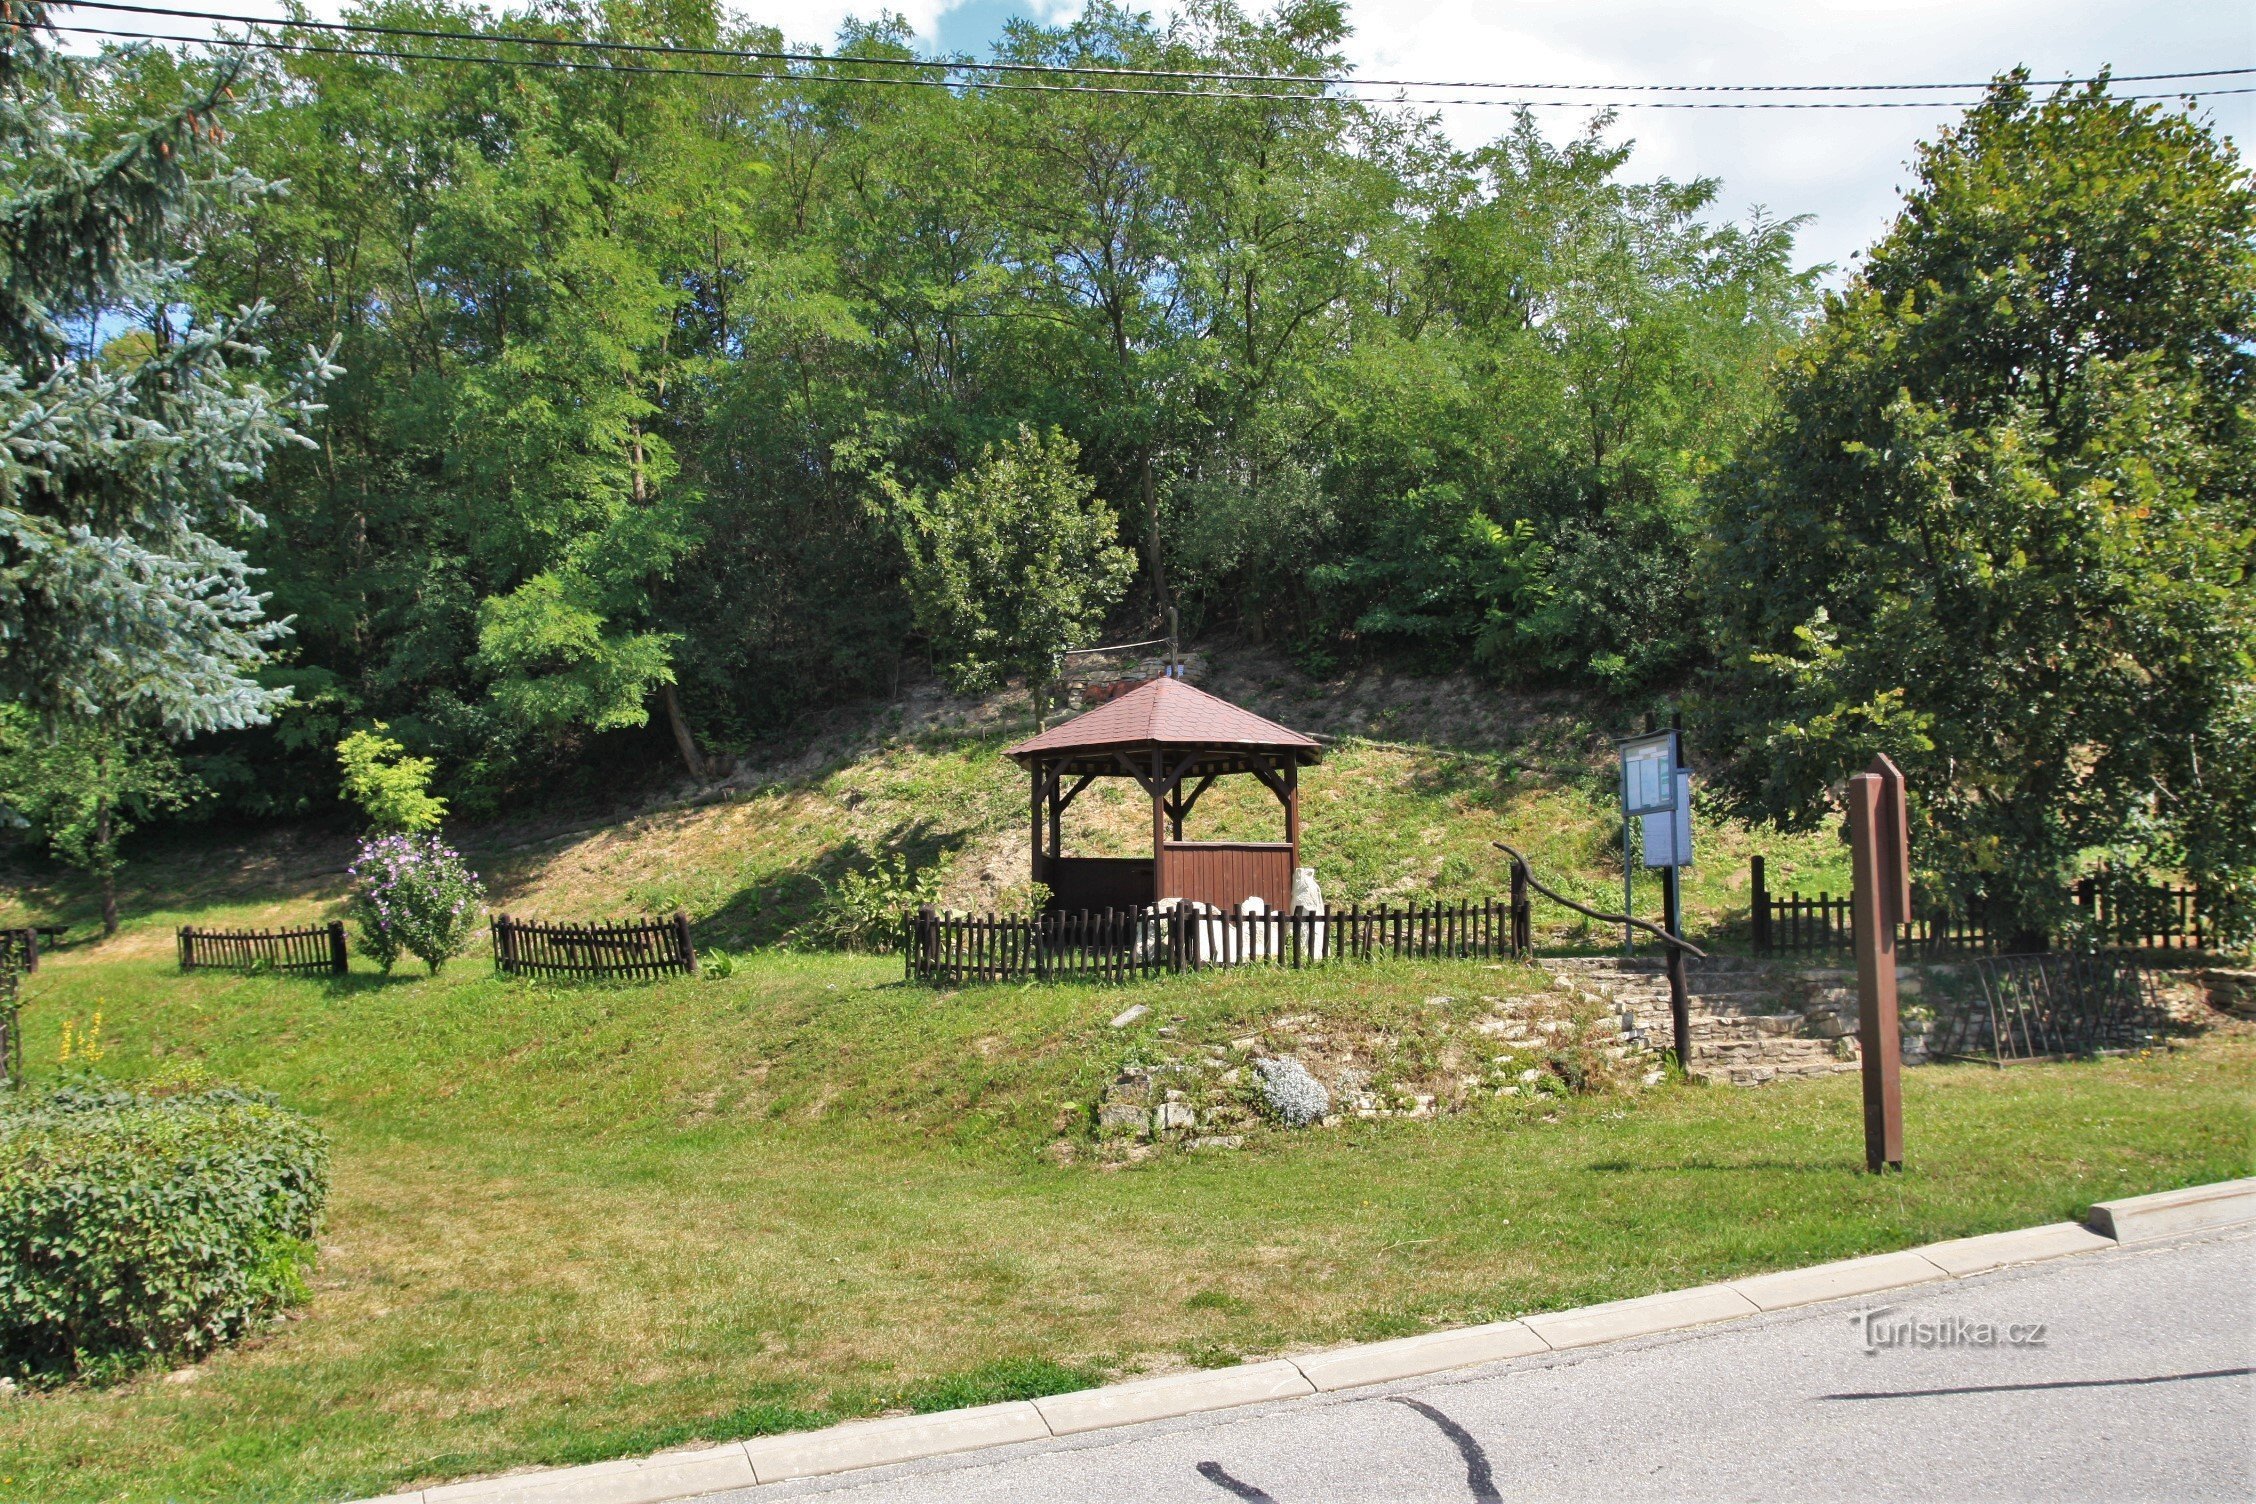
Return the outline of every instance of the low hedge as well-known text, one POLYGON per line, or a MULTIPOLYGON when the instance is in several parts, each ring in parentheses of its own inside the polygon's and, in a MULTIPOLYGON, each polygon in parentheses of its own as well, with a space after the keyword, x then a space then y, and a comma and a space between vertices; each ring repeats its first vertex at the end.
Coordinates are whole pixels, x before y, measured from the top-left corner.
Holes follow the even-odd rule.
POLYGON ((316 1127, 266 1094, 221 1087, 170 1094, 68 1087, 41 1092, 0 1093, 0 1363, 26 1377, 101 1377, 155 1360, 199 1356, 301 1295, 326 1190, 326 1140, 316 1127))

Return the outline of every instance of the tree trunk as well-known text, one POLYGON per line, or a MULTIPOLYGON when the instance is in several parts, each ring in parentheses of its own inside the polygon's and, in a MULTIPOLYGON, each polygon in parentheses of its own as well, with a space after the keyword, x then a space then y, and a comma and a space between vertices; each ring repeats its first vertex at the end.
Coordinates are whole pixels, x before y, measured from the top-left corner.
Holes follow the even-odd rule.
POLYGON ((709 776, 709 765, 699 749, 681 706, 673 682, 666 682, 659 687, 660 698, 670 729, 688 772, 695 779, 703 780, 709 776))
POLYGON ((105 938, 114 936, 120 928, 114 854, 111 849, 113 841, 111 808, 106 799, 98 806, 95 835, 95 849, 100 856, 101 919, 105 938))
POLYGON ((1147 543, 1147 566, 1153 590, 1155 620, 1164 621, 1169 600, 1163 564, 1159 512, 1151 456, 1148 447, 1140 456, 1140 483, 1145 512, 1147 543))

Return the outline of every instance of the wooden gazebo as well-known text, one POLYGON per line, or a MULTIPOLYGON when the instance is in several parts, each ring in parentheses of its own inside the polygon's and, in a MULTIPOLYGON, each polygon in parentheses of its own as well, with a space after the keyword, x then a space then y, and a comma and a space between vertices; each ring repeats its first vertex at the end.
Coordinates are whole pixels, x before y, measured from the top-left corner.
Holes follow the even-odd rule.
POLYGON ((1049 887, 1051 911, 1144 908, 1169 897, 1193 900, 1230 910, 1257 896, 1272 910, 1288 909, 1299 852, 1298 770, 1322 759, 1316 741, 1173 678, 1161 677, 1007 750, 1031 775, 1032 877, 1049 887), (1150 858, 1067 857, 1063 852, 1061 823, 1066 810, 1097 778, 1132 777, 1152 799, 1153 852, 1150 858), (1269 788, 1283 806, 1285 840, 1275 842, 1192 842, 1183 840, 1183 824, 1202 795, 1219 777, 1250 774, 1269 788))

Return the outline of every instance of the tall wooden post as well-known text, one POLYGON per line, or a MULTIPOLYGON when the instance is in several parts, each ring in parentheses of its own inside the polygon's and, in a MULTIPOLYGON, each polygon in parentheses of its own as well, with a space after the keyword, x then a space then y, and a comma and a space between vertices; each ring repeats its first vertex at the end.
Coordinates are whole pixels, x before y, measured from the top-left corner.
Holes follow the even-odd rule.
POLYGON ((1771 950, 1770 910, 1765 857, 1758 854, 1751 857, 1751 908, 1752 938, 1757 953, 1766 954, 1771 950))
POLYGON ((1689 994, 1685 957, 1675 938, 1681 935, 1680 869, 1672 865, 1664 869, 1664 929, 1671 938, 1667 945, 1665 966, 1669 983, 1672 1035, 1679 1068, 1690 1073, 1692 1049, 1689 994))
POLYGON ((1903 777, 1884 755, 1848 782, 1853 884, 1853 919, 1859 995, 1859 1023, 1867 1165, 1872 1174, 1903 1166, 1900 1037, 1897 976, 1898 935, 1909 910, 1907 826, 1903 777))
POLYGON ((1511 947, 1515 955, 1525 958, 1532 954, 1532 900, 1528 886, 1529 872, 1525 860, 1514 858, 1510 872, 1511 947))
POLYGON ((670 924, 678 962, 686 972, 694 975, 699 973, 699 962, 693 942, 690 919, 684 910, 677 909, 671 917, 670 924))

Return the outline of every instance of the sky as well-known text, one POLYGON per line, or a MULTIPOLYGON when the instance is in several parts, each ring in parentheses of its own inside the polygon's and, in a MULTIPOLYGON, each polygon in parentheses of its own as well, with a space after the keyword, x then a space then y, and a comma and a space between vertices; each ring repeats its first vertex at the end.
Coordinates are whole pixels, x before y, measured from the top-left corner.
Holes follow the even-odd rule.
MULTIPOLYGON (((1619 83, 1964 82, 2026 63, 2040 76, 2085 75, 2107 64, 2120 74, 2256 66, 2256 4, 2240 0, 1746 0, 1704 4, 1683 0, 1349 0, 1351 61, 1366 76, 1446 80, 1619 83)), ((1957 116, 1951 107, 1863 110, 1623 110, 1611 134, 1635 142, 1631 176, 1720 179, 1719 216, 1740 217, 1759 204, 1774 217, 1809 215, 1796 241, 1800 261, 1843 268, 1891 222, 1916 142, 1957 116)), ((794 41, 828 44, 843 18, 890 8, 910 20, 931 51, 983 55, 1012 15, 1054 22, 1077 13, 1072 0, 726 0, 745 19, 778 26, 794 41)), ((1464 107, 1443 110, 1443 125, 1461 145, 1478 145, 1507 127, 1508 109, 1464 107)), ((2202 106, 2221 130, 2245 145, 2256 125, 2256 94, 2213 98, 2202 106)), ((192 8, 271 18, 281 13, 278 0, 179 0, 192 8)), ((1549 108, 1540 117, 1555 137, 1575 133, 1589 112, 1549 108)), ((341 0, 308 0, 313 15, 334 18, 341 0)), ((2219 84, 2256 87, 2254 74, 2219 84)))

